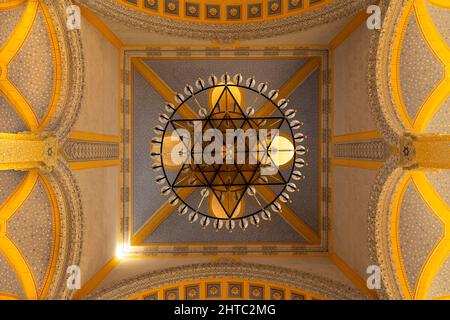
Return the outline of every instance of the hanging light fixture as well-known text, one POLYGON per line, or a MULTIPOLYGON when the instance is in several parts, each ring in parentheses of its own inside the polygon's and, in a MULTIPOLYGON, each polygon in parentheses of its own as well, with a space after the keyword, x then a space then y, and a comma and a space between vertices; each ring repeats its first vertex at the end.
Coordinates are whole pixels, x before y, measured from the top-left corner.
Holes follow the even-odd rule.
POLYGON ((245 80, 240 73, 231 78, 227 73, 218 78, 213 74, 205 81, 200 78, 195 81, 195 86, 185 85, 184 94, 177 93, 174 98, 178 105, 167 103, 158 118, 160 124, 155 127, 153 131, 156 135, 152 140, 150 153, 153 160, 152 170, 159 173, 155 179, 157 184, 161 185, 161 195, 169 197, 169 205, 178 206, 177 212, 181 216, 187 216, 188 223, 198 223, 204 228, 211 227, 218 231, 223 228, 230 231, 238 227, 244 230, 250 225, 259 226, 262 220, 266 221, 271 220, 272 215, 282 213, 282 203, 292 202, 290 194, 299 191, 297 181, 305 178, 300 170, 307 164, 303 157, 307 152, 307 148, 302 144, 307 137, 298 131, 304 123, 296 119, 297 110, 288 108, 289 100, 279 97, 279 90, 269 90, 267 82, 257 84, 254 76, 245 80), (265 188, 271 188, 278 191, 269 199, 259 191, 265 188), (187 119, 181 115, 194 111, 197 117, 187 119), (193 192, 189 197, 182 196, 184 188, 193 192))

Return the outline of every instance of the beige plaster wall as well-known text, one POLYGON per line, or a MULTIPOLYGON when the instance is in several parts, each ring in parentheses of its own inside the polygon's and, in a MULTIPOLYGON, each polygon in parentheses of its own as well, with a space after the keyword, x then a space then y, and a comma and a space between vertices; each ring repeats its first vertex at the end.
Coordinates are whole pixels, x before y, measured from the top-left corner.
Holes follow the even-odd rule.
POLYGON ((119 61, 119 54, 117 49, 96 29, 85 19, 82 17, 81 34, 85 64, 85 85, 81 110, 74 131, 83 131, 103 134, 118 135, 119 131, 118 123, 119 121, 119 69, 118 65, 119 61))
POLYGON ((372 118, 369 106, 368 91, 368 59, 370 40, 370 33, 375 31, 368 30, 364 22, 334 51, 334 134, 337 135, 374 130, 376 129, 375 123, 372 118))
POLYGON ((146 273, 173 268, 178 266, 211 262, 212 260, 208 258, 184 258, 180 257, 172 258, 153 258, 150 257, 146 258, 124 258, 108 275, 99 285, 96 289, 97 290, 108 287, 120 281, 146 273))
POLYGON ((353 17, 347 17, 342 19, 334 21, 328 24, 318 26, 310 29, 297 32, 294 32, 274 37, 251 40, 240 42, 244 45, 283 45, 287 44, 296 45, 328 45, 352 18, 353 17))
POLYGON ((377 171, 355 168, 340 167, 336 166, 334 169, 334 175, 333 180, 334 186, 333 190, 334 202, 333 206, 334 220, 334 252, 340 257, 356 272, 364 279, 367 277, 366 270, 369 265, 368 248, 368 235, 367 230, 368 226, 367 219, 369 198, 372 186, 375 182, 377 171))
POLYGON ((100 168, 74 171, 74 175, 78 183, 80 189, 84 214, 83 252, 81 259, 81 274, 82 284, 86 283, 89 279, 99 271, 115 254, 118 236, 118 232, 119 188, 118 181, 119 167, 100 168))
POLYGON ((312 255, 308 256, 304 255, 290 258, 264 257, 252 258, 243 258, 242 261, 261 264, 273 265, 305 272, 313 274, 339 282, 349 286, 354 287, 353 283, 342 273, 330 259, 328 256, 312 255))

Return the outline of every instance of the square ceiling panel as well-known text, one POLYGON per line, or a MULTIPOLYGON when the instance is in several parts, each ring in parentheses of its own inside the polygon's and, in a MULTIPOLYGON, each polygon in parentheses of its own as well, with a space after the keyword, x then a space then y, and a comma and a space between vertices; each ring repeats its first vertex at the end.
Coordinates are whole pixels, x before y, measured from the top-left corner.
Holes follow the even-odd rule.
MULTIPOLYGON (((217 255, 236 254, 243 255, 278 254, 299 254, 309 252, 323 252, 328 250, 328 160, 329 154, 328 131, 330 114, 329 109, 328 52, 324 50, 309 50, 300 48, 266 49, 235 48, 231 50, 214 48, 153 48, 125 51, 123 57, 123 111, 121 117, 123 136, 122 154, 124 159, 122 186, 122 212, 121 235, 130 246, 130 252, 149 255, 217 255), (197 223, 189 223, 187 217, 178 215, 177 208, 167 204, 168 199, 160 194, 160 187, 155 181, 157 174, 150 169, 153 163, 150 157, 151 140, 154 136, 153 128, 159 124, 158 117, 163 112, 166 101, 172 101, 175 92, 182 92, 187 83, 193 85, 198 78, 207 79, 212 73, 219 77, 226 73, 233 75, 240 73, 245 79, 254 76, 257 84, 267 82, 270 90, 280 89, 280 98, 289 98, 291 107, 297 110, 297 118, 304 123, 301 130, 307 137, 308 152, 305 157, 308 165, 302 169, 305 179, 298 182, 300 191, 292 194, 291 201, 283 205, 282 212, 272 216, 271 221, 263 221, 258 227, 250 226, 247 230, 235 229, 231 232, 224 229, 217 232, 210 226, 204 229, 197 223)), ((243 104, 253 104, 259 112, 252 96, 243 97, 243 104)), ((201 197, 198 191, 189 195, 191 201, 200 201, 201 197)), ((244 210, 251 211, 256 204, 247 202, 244 210)), ((268 187, 267 192, 278 193, 277 187, 268 187)))

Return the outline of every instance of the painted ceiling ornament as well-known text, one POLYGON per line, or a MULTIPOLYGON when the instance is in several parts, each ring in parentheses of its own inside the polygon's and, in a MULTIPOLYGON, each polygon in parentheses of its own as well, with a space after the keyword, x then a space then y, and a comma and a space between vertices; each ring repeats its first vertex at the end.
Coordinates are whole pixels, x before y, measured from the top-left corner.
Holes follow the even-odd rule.
POLYGON ((253 76, 245 80, 240 73, 231 78, 226 72, 220 79, 212 75, 205 81, 199 77, 194 86, 186 85, 183 94, 177 93, 175 99, 177 105, 166 103, 164 112, 159 115, 159 124, 154 129, 155 136, 152 140, 151 146, 152 170, 158 173, 155 179, 157 184, 161 185, 161 194, 169 197, 169 205, 178 206, 178 214, 186 217, 190 223, 199 222, 204 229, 211 225, 217 231, 224 228, 231 232, 237 226, 245 231, 251 224, 258 227, 262 220, 271 220, 272 214, 282 213, 282 203, 292 202, 290 193, 300 191, 296 181, 305 179, 300 169, 307 165, 303 157, 307 152, 307 148, 302 144, 307 137, 299 131, 303 123, 296 118, 296 110, 288 108, 289 100, 279 97, 279 90, 269 90, 267 83, 257 83, 253 76))

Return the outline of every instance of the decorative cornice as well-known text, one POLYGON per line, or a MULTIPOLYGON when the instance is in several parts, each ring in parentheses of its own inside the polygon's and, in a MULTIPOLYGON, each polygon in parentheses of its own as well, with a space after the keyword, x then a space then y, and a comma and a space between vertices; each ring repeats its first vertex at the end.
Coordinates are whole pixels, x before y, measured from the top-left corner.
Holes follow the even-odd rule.
POLYGON ((115 160, 119 160, 119 143, 115 142, 88 141, 73 139, 69 139, 61 148, 61 152, 63 156, 68 162, 87 161, 115 160))
POLYGON ((381 0, 379 4, 382 10, 384 17, 382 25, 383 27, 380 32, 374 31, 372 34, 369 58, 369 77, 368 86, 370 107, 378 128, 388 143, 398 147, 400 143, 400 138, 406 130, 405 126, 399 119, 396 113, 396 108, 391 93, 390 77, 391 73, 390 66, 392 42, 395 37, 397 22, 406 1, 406 0, 393 1, 381 0))
POLYGON ((371 45, 371 51, 369 65, 369 90, 371 109, 384 139, 390 144, 398 148, 399 152, 388 160, 380 171, 372 190, 369 202, 369 252, 372 263, 381 267, 383 283, 382 297, 390 299, 405 299, 398 277, 392 258, 391 224, 394 200, 399 188, 399 184, 410 169, 417 169, 416 152, 414 143, 416 139, 411 134, 406 126, 402 121, 392 95, 391 70, 392 51, 393 42, 399 30, 398 24, 408 1, 406 0, 392 1, 382 0, 380 4, 385 15, 382 32, 373 34, 371 45))
POLYGON ((29 170, 35 168, 45 171, 51 171, 56 164, 57 154, 57 139, 49 134, 47 133, 37 133, 26 132, 17 134, 0 133, 0 149, 2 149, 2 153, 0 153, 0 170, 29 170))
POLYGON ((98 14, 132 27, 145 30, 151 32, 160 32, 176 36, 208 40, 216 40, 227 41, 252 39, 275 36, 298 31, 306 30, 316 26, 322 25, 356 13, 366 8, 374 1, 368 0, 340 0, 314 10, 296 15, 267 21, 242 23, 235 23, 231 24, 227 23, 219 24, 215 23, 182 21, 158 16, 142 12, 117 3, 113 0, 104 0, 100 1, 92 0, 83 0, 79 3, 90 10, 98 14))
POLYGON ((47 297, 47 299, 70 299, 73 293, 67 287, 67 268, 72 265, 80 265, 82 246, 83 220, 83 213, 80 192, 75 180, 67 164, 62 159, 58 159, 57 167, 50 173, 46 175, 55 193, 60 214, 60 247, 58 251, 58 256, 53 278, 47 297))
POLYGON ((43 130, 54 132, 60 144, 64 143, 70 131, 77 119, 82 99, 84 83, 84 63, 80 30, 67 30, 66 24, 67 18, 66 10, 72 4, 70 0, 63 0, 59 1, 45 0, 49 14, 54 25, 59 47, 61 59, 61 89, 59 94, 57 106, 48 126, 43 130))
POLYGON ((386 159, 389 155, 389 146, 381 138, 376 140, 351 142, 335 143, 334 146, 334 157, 336 158, 366 160, 382 161, 386 159))
POLYGON ((148 273, 123 280, 103 289, 97 291, 86 297, 89 299, 124 299, 145 291, 151 290, 185 281, 189 281, 201 279, 220 278, 240 278, 253 281, 263 281, 286 286, 296 289, 313 293, 331 299, 368 299, 368 297, 362 294, 357 290, 342 283, 319 276, 304 272, 285 268, 266 265, 233 262, 228 261, 214 263, 198 264, 177 267, 160 271, 148 273))
POLYGON ((368 218, 369 236, 368 241, 369 255, 372 265, 376 265, 381 268, 382 280, 382 290, 380 290, 380 296, 385 299, 403 299, 392 260, 391 251, 391 223, 392 205, 398 184, 406 172, 400 167, 401 159, 399 155, 395 155, 390 158, 379 172, 376 178, 376 181, 372 188, 369 200, 369 209, 368 218))

